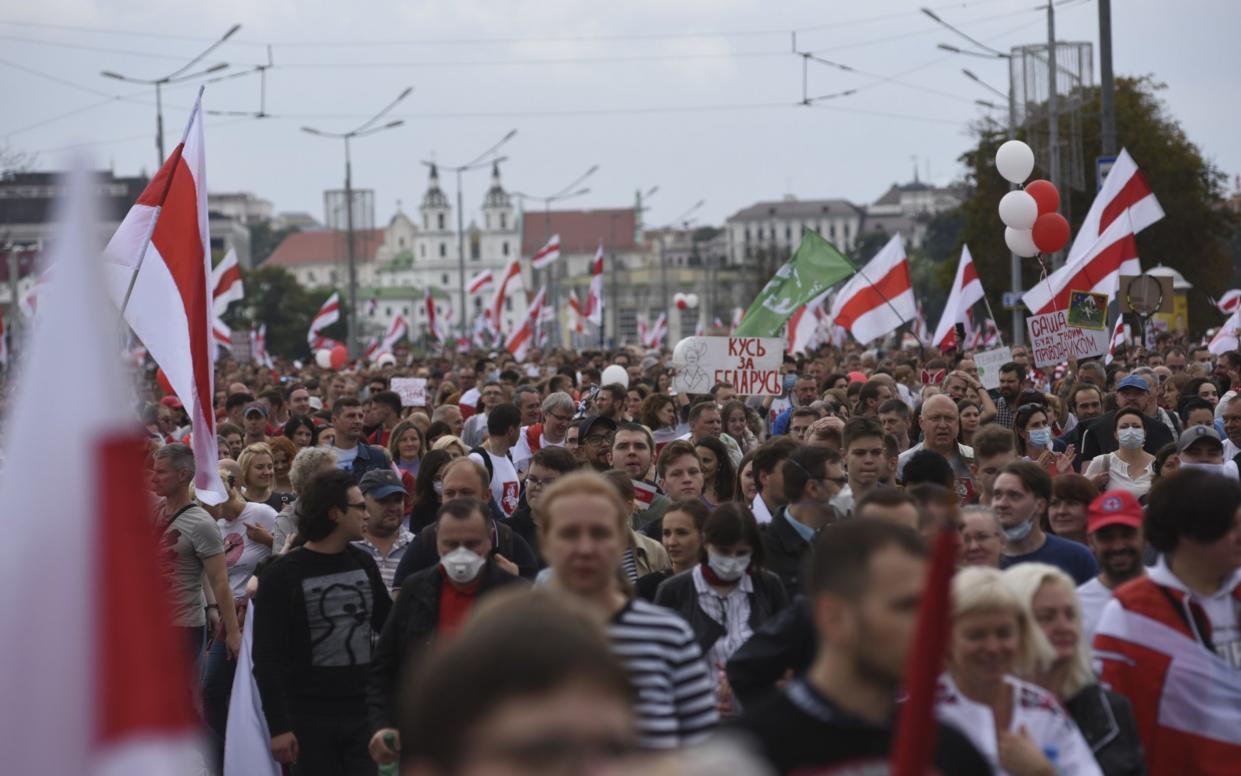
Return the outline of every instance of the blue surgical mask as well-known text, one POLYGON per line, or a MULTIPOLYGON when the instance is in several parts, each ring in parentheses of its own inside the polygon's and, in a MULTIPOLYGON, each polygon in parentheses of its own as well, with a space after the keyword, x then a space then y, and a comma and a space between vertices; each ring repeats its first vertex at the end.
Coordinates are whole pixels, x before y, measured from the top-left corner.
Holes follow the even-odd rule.
POLYGON ((1140 448, 1144 445, 1145 439, 1145 430, 1141 427, 1126 427, 1118 430, 1117 435, 1119 444, 1122 448, 1129 449, 1135 449, 1140 448))
POLYGON ((1031 532, 1034 524, 1034 519, 1029 519, 1019 524, 1009 527, 1003 527, 1002 530, 1008 541, 1017 542, 1024 540, 1031 532))
POLYGON ((794 373, 788 373, 783 376, 782 385, 783 389, 786 393, 791 391, 795 385, 797 380, 797 375, 794 373))
POLYGON ((1039 448, 1046 448, 1050 445, 1051 439, 1051 430, 1045 427, 1043 428, 1033 429, 1029 430, 1028 435, 1030 444, 1039 448))

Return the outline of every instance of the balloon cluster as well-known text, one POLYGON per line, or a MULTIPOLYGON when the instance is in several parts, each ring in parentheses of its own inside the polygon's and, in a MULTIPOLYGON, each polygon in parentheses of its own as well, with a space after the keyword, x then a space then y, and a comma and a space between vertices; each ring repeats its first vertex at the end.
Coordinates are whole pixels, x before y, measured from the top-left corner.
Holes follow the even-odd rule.
MULTIPOLYGON (((1055 186, 1048 181, 1039 179, 1030 182, 1022 189, 1009 192, 1000 201, 998 210, 1005 227, 1005 242, 1012 252, 1019 256, 1029 258, 1042 253, 1054 253, 1067 245, 1071 230, 1066 219, 1058 213, 1060 196, 1055 186)), ((1023 184, 1033 171, 1034 155, 1029 146, 1021 141, 1011 140, 1002 144, 997 151, 995 159, 996 168, 1004 179, 1018 185, 1023 184)))
POLYGON ((343 345, 337 345, 330 349, 326 348, 321 348, 315 352, 315 361, 318 366, 323 369, 339 370, 346 364, 348 357, 348 353, 347 348, 343 345))
POLYGON ((698 295, 693 293, 687 294, 679 292, 674 295, 674 303, 677 309, 683 311, 689 309, 694 309, 698 307, 699 303, 699 299, 698 295))

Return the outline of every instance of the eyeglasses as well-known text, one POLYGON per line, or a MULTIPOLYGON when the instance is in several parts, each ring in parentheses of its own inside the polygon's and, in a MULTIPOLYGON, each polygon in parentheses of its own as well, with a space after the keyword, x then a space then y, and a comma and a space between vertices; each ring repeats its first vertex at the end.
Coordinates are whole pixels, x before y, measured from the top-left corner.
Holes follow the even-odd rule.
POLYGON ((533 488, 540 489, 552 485, 559 478, 542 479, 528 475, 525 481, 528 488, 535 487, 533 488))
POLYGON ((348 502, 346 505, 347 509, 353 509, 362 511, 366 511, 367 507, 365 502, 357 502, 359 503, 348 502))
POLYGON ((565 416, 553 413, 547 413, 547 417, 557 420, 563 423, 568 423, 572 421, 573 417, 572 415, 565 416))
POLYGON ((584 440, 586 444, 593 446, 602 446, 608 444, 610 440, 610 437, 606 435, 590 435, 584 440))

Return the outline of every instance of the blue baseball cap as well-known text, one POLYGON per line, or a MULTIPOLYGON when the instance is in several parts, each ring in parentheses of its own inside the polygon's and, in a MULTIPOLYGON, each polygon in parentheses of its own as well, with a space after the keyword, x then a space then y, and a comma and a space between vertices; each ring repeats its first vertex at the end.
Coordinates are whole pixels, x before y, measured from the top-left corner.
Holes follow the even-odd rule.
POLYGON ((391 495, 398 493, 406 496, 407 492, 398 476, 390 469, 380 469, 367 472, 360 481, 359 486, 363 493, 376 499, 384 499, 391 495))
POLYGON ((1146 393, 1150 393, 1150 387, 1146 380, 1140 376, 1136 375, 1129 375, 1120 381, 1116 388, 1117 392, 1129 388, 1137 389, 1146 393))

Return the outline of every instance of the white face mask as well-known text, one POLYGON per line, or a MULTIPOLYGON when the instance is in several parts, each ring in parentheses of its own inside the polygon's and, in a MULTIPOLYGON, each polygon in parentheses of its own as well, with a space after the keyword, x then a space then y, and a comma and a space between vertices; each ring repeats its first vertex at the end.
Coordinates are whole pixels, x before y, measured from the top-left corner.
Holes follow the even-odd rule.
POLYGON ((718 578, 725 581, 736 581, 744 575, 749 566, 751 557, 751 553, 730 557, 723 556, 708 551, 708 565, 718 578))
POLYGON ((1121 447, 1128 449, 1136 449, 1142 447, 1145 441, 1145 430, 1141 427, 1130 427, 1121 429, 1117 432, 1118 440, 1121 447))
POLYGON ((486 563, 486 558, 464 547, 458 547, 440 558, 440 563, 451 580, 459 584, 469 583, 477 577, 486 563))
POLYGON ((1034 522, 1032 518, 1019 524, 1009 527, 1003 527, 1002 530, 1008 540, 1014 542, 1018 542, 1023 540, 1031 533, 1034 522))

